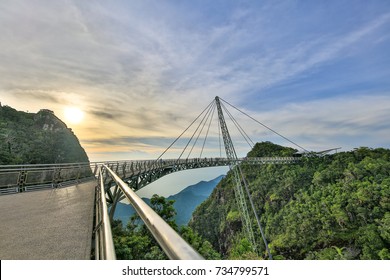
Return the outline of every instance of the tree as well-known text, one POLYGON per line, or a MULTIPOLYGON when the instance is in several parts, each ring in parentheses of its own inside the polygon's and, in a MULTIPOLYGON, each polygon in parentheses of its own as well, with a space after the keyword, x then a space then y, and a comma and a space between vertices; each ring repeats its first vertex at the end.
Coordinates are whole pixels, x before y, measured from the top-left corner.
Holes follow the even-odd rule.
MULTIPOLYGON (((156 260, 168 259, 167 257, 137 214, 134 214, 129 220, 129 221, 125 229, 120 221, 113 221, 113 229, 114 243, 117 256, 118 259, 156 260)), ((189 227, 182 227, 179 232, 186 241, 206 259, 220 259, 220 255, 213 249, 211 244, 200 236, 189 227)), ((176 212, 173 206, 174 200, 167 200, 165 197, 154 194, 151 199, 151 208, 159 215, 173 228, 178 232, 178 227, 175 221, 176 212)))
MULTIPOLYGON (((323 156, 313 156, 303 159, 297 164, 279 165, 243 166, 244 177, 248 178, 250 190, 257 210, 261 215, 261 220, 272 254, 281 259, 389 259, 390 237, 390 149, 372 149, 363 147, 353 151, 323 156)), ((235 185, 229 172, 226 177, 216 188, 210 198, 197 208, 189 225, 203 237, 208 239, 224 258, 248 258, 241 223, 231 223, 235 218, 235 200, 231 191, 235 185)), ((266 142, 257 144, 247 156, 278 156, 284 153, 283 149, 266 142)))
POLYGON ((154 211, 170 225, 173 229, 177 230, 179 228, 178 227, 175 220, 176 212, 176 211, 173 205, 175 201, 173 200, 167 200, 165 197, 154 194, 151 199, 151 206, 154 211))

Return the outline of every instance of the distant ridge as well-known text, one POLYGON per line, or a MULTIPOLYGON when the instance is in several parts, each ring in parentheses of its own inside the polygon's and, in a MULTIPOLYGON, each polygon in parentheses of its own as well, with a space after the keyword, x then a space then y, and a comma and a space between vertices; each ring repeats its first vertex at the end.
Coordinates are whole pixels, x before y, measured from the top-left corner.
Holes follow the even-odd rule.
POLYGON ((189 186, 180 192, 167 198, 169 200, 175 200, 174 206, 177 212, 176 218, 176 222, 179 226, 187 224, 191 218, 193 212, 196 208, 199 205, 209 197, 213 190, 222 179, 225 175, 222 175, 210 181, 201 181, 194 185, 189 186))
MULTIPOLYGON (((193 212, 196 208, 199 205, 209 197, 213 190, 222 179, 226 175, 221 175, 210 181, 201 181, 196 184, 187 187, 178 193, 174 195, 167 197, 168 200, 175 200, 174 206, 177 213, 176 218, 176 222, 179 226, 187 224, 191 218, 193 212)), ((114 218, 122 221, 123 225, 126 225, 129 219, 135 212, 132 206, 124 203, 119 202, 116 208, 114 218)), ((141 198, 149 205, 150 205, 150 198, 141 198)))

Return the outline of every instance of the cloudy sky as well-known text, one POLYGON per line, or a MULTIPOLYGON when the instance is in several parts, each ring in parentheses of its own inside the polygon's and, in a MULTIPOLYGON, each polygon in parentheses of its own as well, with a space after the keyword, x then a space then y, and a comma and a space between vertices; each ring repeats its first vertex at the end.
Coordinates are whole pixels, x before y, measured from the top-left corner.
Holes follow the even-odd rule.
MULTIPOLYGON (((51 109, 75 131, 91 160, 156 158, 217 95, 310 151, 341 147, 346 150, 361 146, 390 148, 390 1, 341 0, 331 1, 143 1, 0 0, 0 102, 20 110, 35 112, 42 108, 51 109), (83 111, 83 118, 77 121, 65 113, 70 107, 83 111)), ((273 141, 280 144, 289 144, 269 131, 237 114, 240 120, 253 141, 273 141)), ((238 140, 237 148, 243 155, 249 150, 238 140)), ((239 134, 232 129, 232 136, 238 139, 239 134)))

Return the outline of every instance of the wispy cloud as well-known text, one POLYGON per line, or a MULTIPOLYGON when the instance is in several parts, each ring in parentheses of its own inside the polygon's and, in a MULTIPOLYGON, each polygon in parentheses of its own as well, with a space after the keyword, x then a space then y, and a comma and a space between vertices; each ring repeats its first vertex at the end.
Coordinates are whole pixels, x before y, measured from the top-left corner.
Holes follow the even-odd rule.
MULTIPOLYGON (((30 29, 26 24, 18 29, 13 41, 9 43, 9 54, 12 55, 11 47, 16 44, 25 46, 21 56, 13 55, 12 59, 20 62, 20 66, 13 70, 22 71, 23 66, 28 71, 35 66, 34 74, 41 80, 44 76, 49 86, 60 85, 72 88, 72 84, 90 88, 98 87, 99 91, 126 93, 127 98, 137 102, 152 98, 159 102, 190 100, 200 105, 199 99, 211 97, 218 94, 235 97, 254 90, 258 92, 282 82, 310 69, 337 57, 352 44, 388 22, 390 14, 385 14, 363 26, 346 34, 323 35, 315 39, 302 37, 294 43, 289 42, 284 46, 282 41, 275 47, 269 29, 262 21, 258 21, 253 15, 247 20, 237 16, 238 12, 232 12, 227 22, 212 26, 208 30, 196 29, 189 31, 174 25, 184 21, 184 17, 174 19, 162 18, 153 19, 149 16, 156 16, 156 10, 145 10, 149 18, 146 22, 131 10, 121 10, 121 6, 106 12, 100 3, 92 12, 105 11, 105 19, 108 23, 99 21, 102 16, 91 14, 90 6, 78 4, 64 6, 60 4, 54 5, 35 9, 35 16, 26 8, 21 12, 25 16, 31 18, 30 29), (50 11, 65 8, 64 16, 54 19, 50 11), (33 41, 29 44, 25 44, 28 37, 33 41), (257 38, 253 39, 255 33, 257 38)), ((31 86, 33 77, 29 76, 26 82, 31 86)), ((257 14, 258 17, 268 17, 263 14, 257 14)))
POLYGON ((65 103, 63 98, 60 96, 64 94, 64 93, 45 90, 23 90, 13 89, 12 94, 17 98, 18 98, 26 100, 39 100, 52 103, 53 104, 61 104, 65 103))
MULTIPOLYGON (((390 118, 390 96, 388 93, 381 95, 364 95, 349 97, 337 97, 320 100, 304 102, 296 104, 289 104, 279 109, 256 115, 256 118, 308 149, 324 149, 335 146, 341 146, 346 150, 361 146, 387 147, 390 140, 390 125, 388 121, 390 118)), ((271 132, 261 128, 257 130, 259 137, 271 137, 280 143, 285 141, 271 132)))
MULTIPOLYGON (((339 5, 301 4, 288 1, 255 1, 244 4, 228 1, 222 5, 218 2, 203 5, 190 1, 179 5, 175 2, 135 1, 97 1, 93 3, 65 0, 49 2, 41 0, 27 1, 5 1, 0 1, 0 89, 2 101, 8 101, 21 109, 52 108, 61 116, 61 106, 78 105, 87 113, 86 122, 75 129, 84 144, 103 131, 109 131, 111 139, 137 149, 135 141, 121 141, 127 139, 140 139, 143 144, 148 145, 147 136, 157 140, 163 137, 172 138, 179 134, 216 95, 220 96, 249 110, 260 109, 269 111, 258 116, 274 122, 275 114, 280 119, 273 127, 285 130, 305 141, 316 135, 317 139, 339 139, 335 131, 341 130, 352 137, 373 131, 384 134, 386 126, 379 114, 389 117, 383 110, 369 110, 359 103, 365 102, 377 107, 372 100, 379 99, 384 104, 390 85, 386 80, 390 71, 379 62, 388 60, 389 39, 386 35, 390 24, 390 8, 385 3, 343 3, 339 5), (286 125, 295 120, 303 123, 289 130, 286 125), (364 88, 351 88, 363 80, 367 81, 364 88), (373 62, 366 56, 377 55, 377 62, 373 62), (372 117, 362 117, 356 112, 361 112, 372 117), (343 102, 349 106, 341 107, 336 102, 343 102), (337 72, 333 75, 329 74, 329 67, 337 72), (322 73, 321 77, 314 79, 315 73, 322 73), (347 64, 350 74, 343 72, 347 64), (368 78, 367 71, 376 72, 368 78), (380 125, 374 126, 375 117, 380 125), (350 97, 359 94, 355 101, 350 97), (343 11, 350 11, 347 17, 343 11), (368 87, 376 87, 372 92, 368 87)), ((104 146, 118 148, 113 141, 99 143, 100 149, 104 146)))

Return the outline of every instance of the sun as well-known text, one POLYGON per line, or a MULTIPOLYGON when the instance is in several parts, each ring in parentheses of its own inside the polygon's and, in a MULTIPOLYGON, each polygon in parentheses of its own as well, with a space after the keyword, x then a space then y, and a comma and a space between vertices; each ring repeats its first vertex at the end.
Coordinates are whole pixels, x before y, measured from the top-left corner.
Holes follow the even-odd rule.
POLYGON ((64 109, 64 113, 66 120, 73 124, 77 124, 81 122, 83 120, 84 116, 84 112, 78 108, 76 107, 67 107, 64 109))

